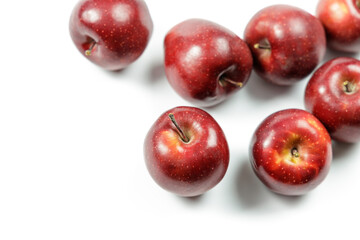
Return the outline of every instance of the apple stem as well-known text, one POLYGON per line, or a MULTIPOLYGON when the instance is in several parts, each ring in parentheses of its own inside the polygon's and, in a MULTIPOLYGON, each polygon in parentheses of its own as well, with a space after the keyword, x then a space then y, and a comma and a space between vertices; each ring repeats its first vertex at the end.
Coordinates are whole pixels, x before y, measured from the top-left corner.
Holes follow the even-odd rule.
POLYGON ((85 55, 88 56, 90 56, 92 52, 92 51, 94 48, 96 44, 96 42, 94 41, 92 41, 90 47, 89 45, 89 49, 85 51, 85 55))
POLYGON ((291 152, 292 156, 298 158, 300 155, 297 149, 297 147, 296 149, 295 147, 291 149, 291 152))
POLYGON ((257 44, 254 44, 254 48, 257 49, 263 49, 270 50, 271 49, 269 45, 264 45, 259 43, 255 43, 257 44))
POLYGON ((360 0, 356 0, 356 5, 360 10, 360 0))
POLYGON ((242 87, 243 85, 243 83, 241 82, 237 82, 230 79, 222 76, 219 81, 222 86, 224 85, 223 83, 225 82, 229 83, 238 87, 242 87))
POLYGON ((173 113, 171 113, 168 115, 172 122, 175 126, 179 133, 180 137, 181 138, 183 142, 188 143, 189 141, 189 139, 185 134, 176 121, 173 113))

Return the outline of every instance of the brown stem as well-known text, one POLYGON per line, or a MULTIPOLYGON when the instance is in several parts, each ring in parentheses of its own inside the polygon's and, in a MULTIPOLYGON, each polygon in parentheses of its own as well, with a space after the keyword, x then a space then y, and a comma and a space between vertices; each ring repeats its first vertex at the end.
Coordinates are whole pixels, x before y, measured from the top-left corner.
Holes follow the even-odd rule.
POLYGON ((94 41, 92 41, 89 47, 90 48, 86 50, 85 53, 86 56, 90 56, 92 52, 92 51, 94 48, 96 44, 96 42, 94 41))
POLYGON ((242 87, 243 85, 243 83, 241 82, 237 82, 230 79, 226 77, 222 76, 223 77, 220 77, 219 81, 222 86, 223 86, 224 81, 225 82, 229 83, 238 87, 242 87))
POLYGON ((360 0, 356 0, 356 5, 359 10, 360 8, 360 0))
POLYGON ((257 49, 264 49, 269 50, 272 48, 268 45, 265 45, 260 43, 256 43, 255 45, 254 43, 254 48, 257 49))
POLYGON ((178 131, 179 134, 181 139, 182 139, 183 142, 188 143, 189 141, 189 139, 185 134, 176 121, 173 113, 171 113, 168 115, 172 122, 175 126, 178 131))

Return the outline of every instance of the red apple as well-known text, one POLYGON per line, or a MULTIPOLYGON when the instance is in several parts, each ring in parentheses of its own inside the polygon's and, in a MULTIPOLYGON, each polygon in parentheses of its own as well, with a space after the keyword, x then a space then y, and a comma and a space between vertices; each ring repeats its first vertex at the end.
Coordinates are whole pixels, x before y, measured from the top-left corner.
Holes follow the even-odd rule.
POLYGON ((165 55, 165 70, 168 81, 178 94, 188 101, 196 105, 206 107, 215 105, 223 101, 230 95, 242 88, 247 82, 252 70, 252 58, 251 53, 246 43, 231 31, 215 23, 200 19, 190 19, 180 23, 171 29, 167 34, 164 41, 165 55))
POLYGON ((192 107, 177 107, 163 113, 151 127, 145 139, 144 146, 144 152, 146 165, 151 176, 162 188, 181 196, 194 196, 202 194, 212 188, 220 182, 226 173, 229 161, 229 151, 227 142, 224 134, 221 128, 215 120, 207 113, 200 109, 192 107))
POLYGON ((304 78, 310 74, 320 62, 323 58, 326 50, 326 41, 325 32, 321 23, 317 18, 301 9, 292 6, 284 5, 274 5, 263 9, 256 14, 250 21, 245 30, 244 39, 251 49, 254 59, 254 70, 264 79, 278 85, 290 85, 304 78))
POLYGON ((317 7, 317 15, 324 27, 327 35, 328 45, 332 48, 336 50, 348 52, 360 52, 360 0, 320 0, 317 7))
POLYGON ((250 159, 254 172, 258 177, 268 188, 277 193, 285 195, 302 195, 313 189, 321 183, 328 173, 332 159, 332 150, 330 137, 326 129, 318 119, 311 114, 303 110, 295 109, 287 109, 275 113, 269 116, 259 125, 254 134, 250 146, 250 159))
POLYGON ((305 93, 305 103, 306 109, 316 116, 325 126, 328 130, 332 138, 340 141, 352 143, 360 141, 360 61, 354 58, 340 57, 327 62, 316 71, 308 83, 305 93))
POLYGON ((74 7, 70 20, 70 32, 72 40, 80 52, 88 59, 94 63, 108 70, 119 70, 126 67, 137 59, 142 54, 146 47, 152 33, 153 25, 148 9, 144 1, 140 0, 82 0, 74 7))

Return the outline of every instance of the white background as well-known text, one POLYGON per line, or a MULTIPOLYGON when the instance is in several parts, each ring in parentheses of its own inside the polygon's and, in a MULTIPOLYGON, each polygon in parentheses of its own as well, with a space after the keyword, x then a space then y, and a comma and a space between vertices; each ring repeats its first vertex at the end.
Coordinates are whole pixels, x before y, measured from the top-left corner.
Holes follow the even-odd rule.
MULTIPOLYGON (((201 197, 188 199, 179 197, 165 191, 156 185, 148 173, 143 160, 143 141, 147 131, 160 114, 169 109, 181 105, 191 105, 177 95, 168 84, 163 69, 163 40, 166 33, 172 26, 188 18, 203 18, 219 23, 242 37, 246 24, 255 13, 263 7, 278 3, 285 3, 300 7, 314 14, 317 1, 279 0, 258 0, 250 1, 228 0, 215 1, 203 0, 146 0, 154 23, 154 30, 150 43, 141 58, 123 71, 115 73, 103 70, 89 62, 77 51, 70 38, 68 27, 69 17, 77 0, 50 1, 46 0, 4 1, 1 6, 0 23, 1 36, 0 99, 0 240, 21 239, 200 239, 300 239, 331 238, 354 239, 358 232, 360 208, 360 144, 334 144, 334 159, 329 175, 319 187, 302 197, 286 197, 274 194, 265 188, 254 175, 249 165, 248 147, 251 136, 258 124, 267 116, 275 111, 287 108, 304 108, 303 95, 308 78, 290 88, 278 87, 264 82, 253 73, 246 87, 222 104, 207 110, 221 125, 227 137, 231 154, 229 168, 222 182, 201 197)), ((345 54, 327 52, 325 60, 345 54)))

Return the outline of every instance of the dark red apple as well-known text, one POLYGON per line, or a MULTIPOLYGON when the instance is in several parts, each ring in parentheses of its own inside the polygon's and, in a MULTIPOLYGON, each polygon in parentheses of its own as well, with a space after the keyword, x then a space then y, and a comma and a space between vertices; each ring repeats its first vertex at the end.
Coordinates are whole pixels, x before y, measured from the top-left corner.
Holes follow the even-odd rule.
POLYGON ((229 161, 229 151, 227 142, 224 134, 221 128, 215 120, 207 113, 200 109, 192 107, 177 107, 163 113, 151 127, 145 139, 144 146, 144 153, 146 165, 150 174, 155 181, 163 188, 178 195, 188 197, 202 194, 212 188, 220 182, 226 173, 229 161))
POLYGON ((360 52, 360 0, 320 0, 317 7, 317 15, 324 27, 327 35, 328 45, 332 48, 336 50, 348 52, 360 52))
POLYGON ((152 34, 153 24, 147 7, 144 1, 140 0, 82 0, 74 7, 70 20, 70 32, 72 40, 80 52, 88 59, 94 63, 108 70, 119 70, 126 67, 137 59, 144 51, 152 34))
POLYGON ((251 53, 246 43, 231 31, 215 23, 206 20, 198 19, 190 19, 180 23, 171 29, 167 34, 164 41, 165 55, 165 70, 168 81, 178 94, 188 101, 198 106, 209 107, 217 104, 223 101, 230 95, 243 87, 247 82, 252 70, 252 58, 251 53))
POLYGON ((360 61, 354 58, 340 57, 327 62, 316 71, 308 83, 305 93, 305 103, 306 109, 316 116, 325 126, 328 130, 332 138, 340 141, 352 143, 360 141, 360 61))
POLYGON ((313 189, 321 183, 328 173, 332 159, 332 154, 331 139, 326 129, 318 119, 311 114, 303 110, 295 109, 287 109, 275 113, 269 116, 259 125, 254 134, 250 146, 250 160, 254 171, 257 176, 269 189, 277 193, 285 195, 302 195, 313 189))
POLYGON ((326 50, 326 41, 325 32, 321 23, 317 18, 303 10, 292 6, 284 5, 273 5, 259 11, 249 22, 245 30, 244 39, 251 49, 254 59, 254 70, 264 79, 278 85, 290 85, 304 78, 310 74, 320 62, 323 58, 326 50))

